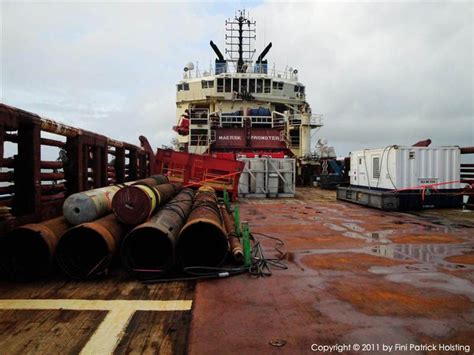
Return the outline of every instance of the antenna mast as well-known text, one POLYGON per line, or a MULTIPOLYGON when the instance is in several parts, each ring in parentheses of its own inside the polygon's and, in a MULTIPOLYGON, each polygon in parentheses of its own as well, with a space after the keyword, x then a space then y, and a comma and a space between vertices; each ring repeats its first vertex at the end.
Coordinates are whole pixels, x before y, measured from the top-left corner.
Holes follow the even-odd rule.
POLYGON ((246 14, 245 10, 239 10, 233 20, 230 19, 225 22, 227 32, 225 36, 225 41, 227 46, 225 53, 229 55, 228 61, 231 62, 237 63, 237 72, 242 73, 246 72, 248 64, 252 62, 253 55, 255 54, 255 49, 252 50, 251 41, 256 39, 256 22, 247 18, 248 14, 246 14))

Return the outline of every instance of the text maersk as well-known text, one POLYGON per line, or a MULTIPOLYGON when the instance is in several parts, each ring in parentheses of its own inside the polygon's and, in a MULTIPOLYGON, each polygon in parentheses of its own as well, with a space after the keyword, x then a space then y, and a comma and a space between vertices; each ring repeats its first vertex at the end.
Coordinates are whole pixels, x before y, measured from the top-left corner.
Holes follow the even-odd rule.
MULTIPOLYGON (((277 136, 251 136, 251 140, 273 141, 278 141, 281 139, 277 136)), ((229 141, 231 140, 238 141, 242 140, 243 137, 241 136, 218 136, 218 140, 227 141, 225 140, 229 141)))

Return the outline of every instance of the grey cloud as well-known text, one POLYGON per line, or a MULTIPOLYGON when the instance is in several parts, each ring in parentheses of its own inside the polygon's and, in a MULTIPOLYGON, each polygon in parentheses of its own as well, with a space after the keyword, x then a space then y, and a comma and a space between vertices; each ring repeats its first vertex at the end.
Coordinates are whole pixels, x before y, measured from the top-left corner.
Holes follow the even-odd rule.
MULTIPOLYGON (((257 24, 257 52, 270 40, 274 45, 267 58, 282 70, 287 65, 298 68, 300 80, 306 85, 308 97, 314 112, 325 114, 325 125, 315 137, 326 137, 341 155, 357 149, 395 144, 410 144, 417 140, 430 137, 435 144, 474 145, 473 44, 473 5, 469 3, 420 3, 262 3, 249 9, 257 24)), ((175 120, 175 84, 181 77, 183 64, 198 59, 201 69, 206 69, 213 56, 208 43, 211 38, 223 49, 225 17, 233 14, 232 4, 228 4, 229 10, 223 17, 222 11, 213 11, 213 5, 200 3, 68 3, 58 4, 4 3, 3 8, 3 101, 120 139, 136 143, 139 133, 148 136, 153 146, 168 144, 173 135, 171 128, 175 120)))

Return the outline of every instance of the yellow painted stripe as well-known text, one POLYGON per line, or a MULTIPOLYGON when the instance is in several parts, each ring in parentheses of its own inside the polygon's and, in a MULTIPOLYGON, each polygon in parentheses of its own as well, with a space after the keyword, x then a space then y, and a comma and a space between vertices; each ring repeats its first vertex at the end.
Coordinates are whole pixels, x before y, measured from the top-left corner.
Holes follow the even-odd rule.
POLYGON ((4 299, 0 301, 0 309, 56 309, 79 310, 114 310, 118 308, 123 308, 132 309, 136 311, 183 311, 190 310, 193 302, 189 300, 169 300, 165 301, 159 300, 94 300, 72 299, 4 299))
POLYGON ((130 309, 118 309, 116 310, 110 311, 99 326, 79 354, 82 355, 112 354, 121 339, 128 324, 134 313, 134 311, 130 309))

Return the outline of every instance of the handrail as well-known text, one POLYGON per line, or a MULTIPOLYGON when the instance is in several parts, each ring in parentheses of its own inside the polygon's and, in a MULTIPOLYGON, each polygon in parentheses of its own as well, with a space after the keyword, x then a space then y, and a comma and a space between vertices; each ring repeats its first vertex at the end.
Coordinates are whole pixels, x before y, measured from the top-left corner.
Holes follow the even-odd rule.
POLYGON ((298 81, 298 72, 290 67, 285 68, 285 70, 276 69, 274 65, 272 68, 261 66, 249 65, 245 73, 241 73, 237 71, 235 66, 227 65, 225 69, 221 68, 217 71, 212 65, 207 72, 207 70, 202 72, 202 74, 200 70, 189 70, 183 73, 183 79, 204 78, 214 76, 224 76, 224 78, 226 74, 258 74, 277 79, 287 80, 294 81, 298 81))

